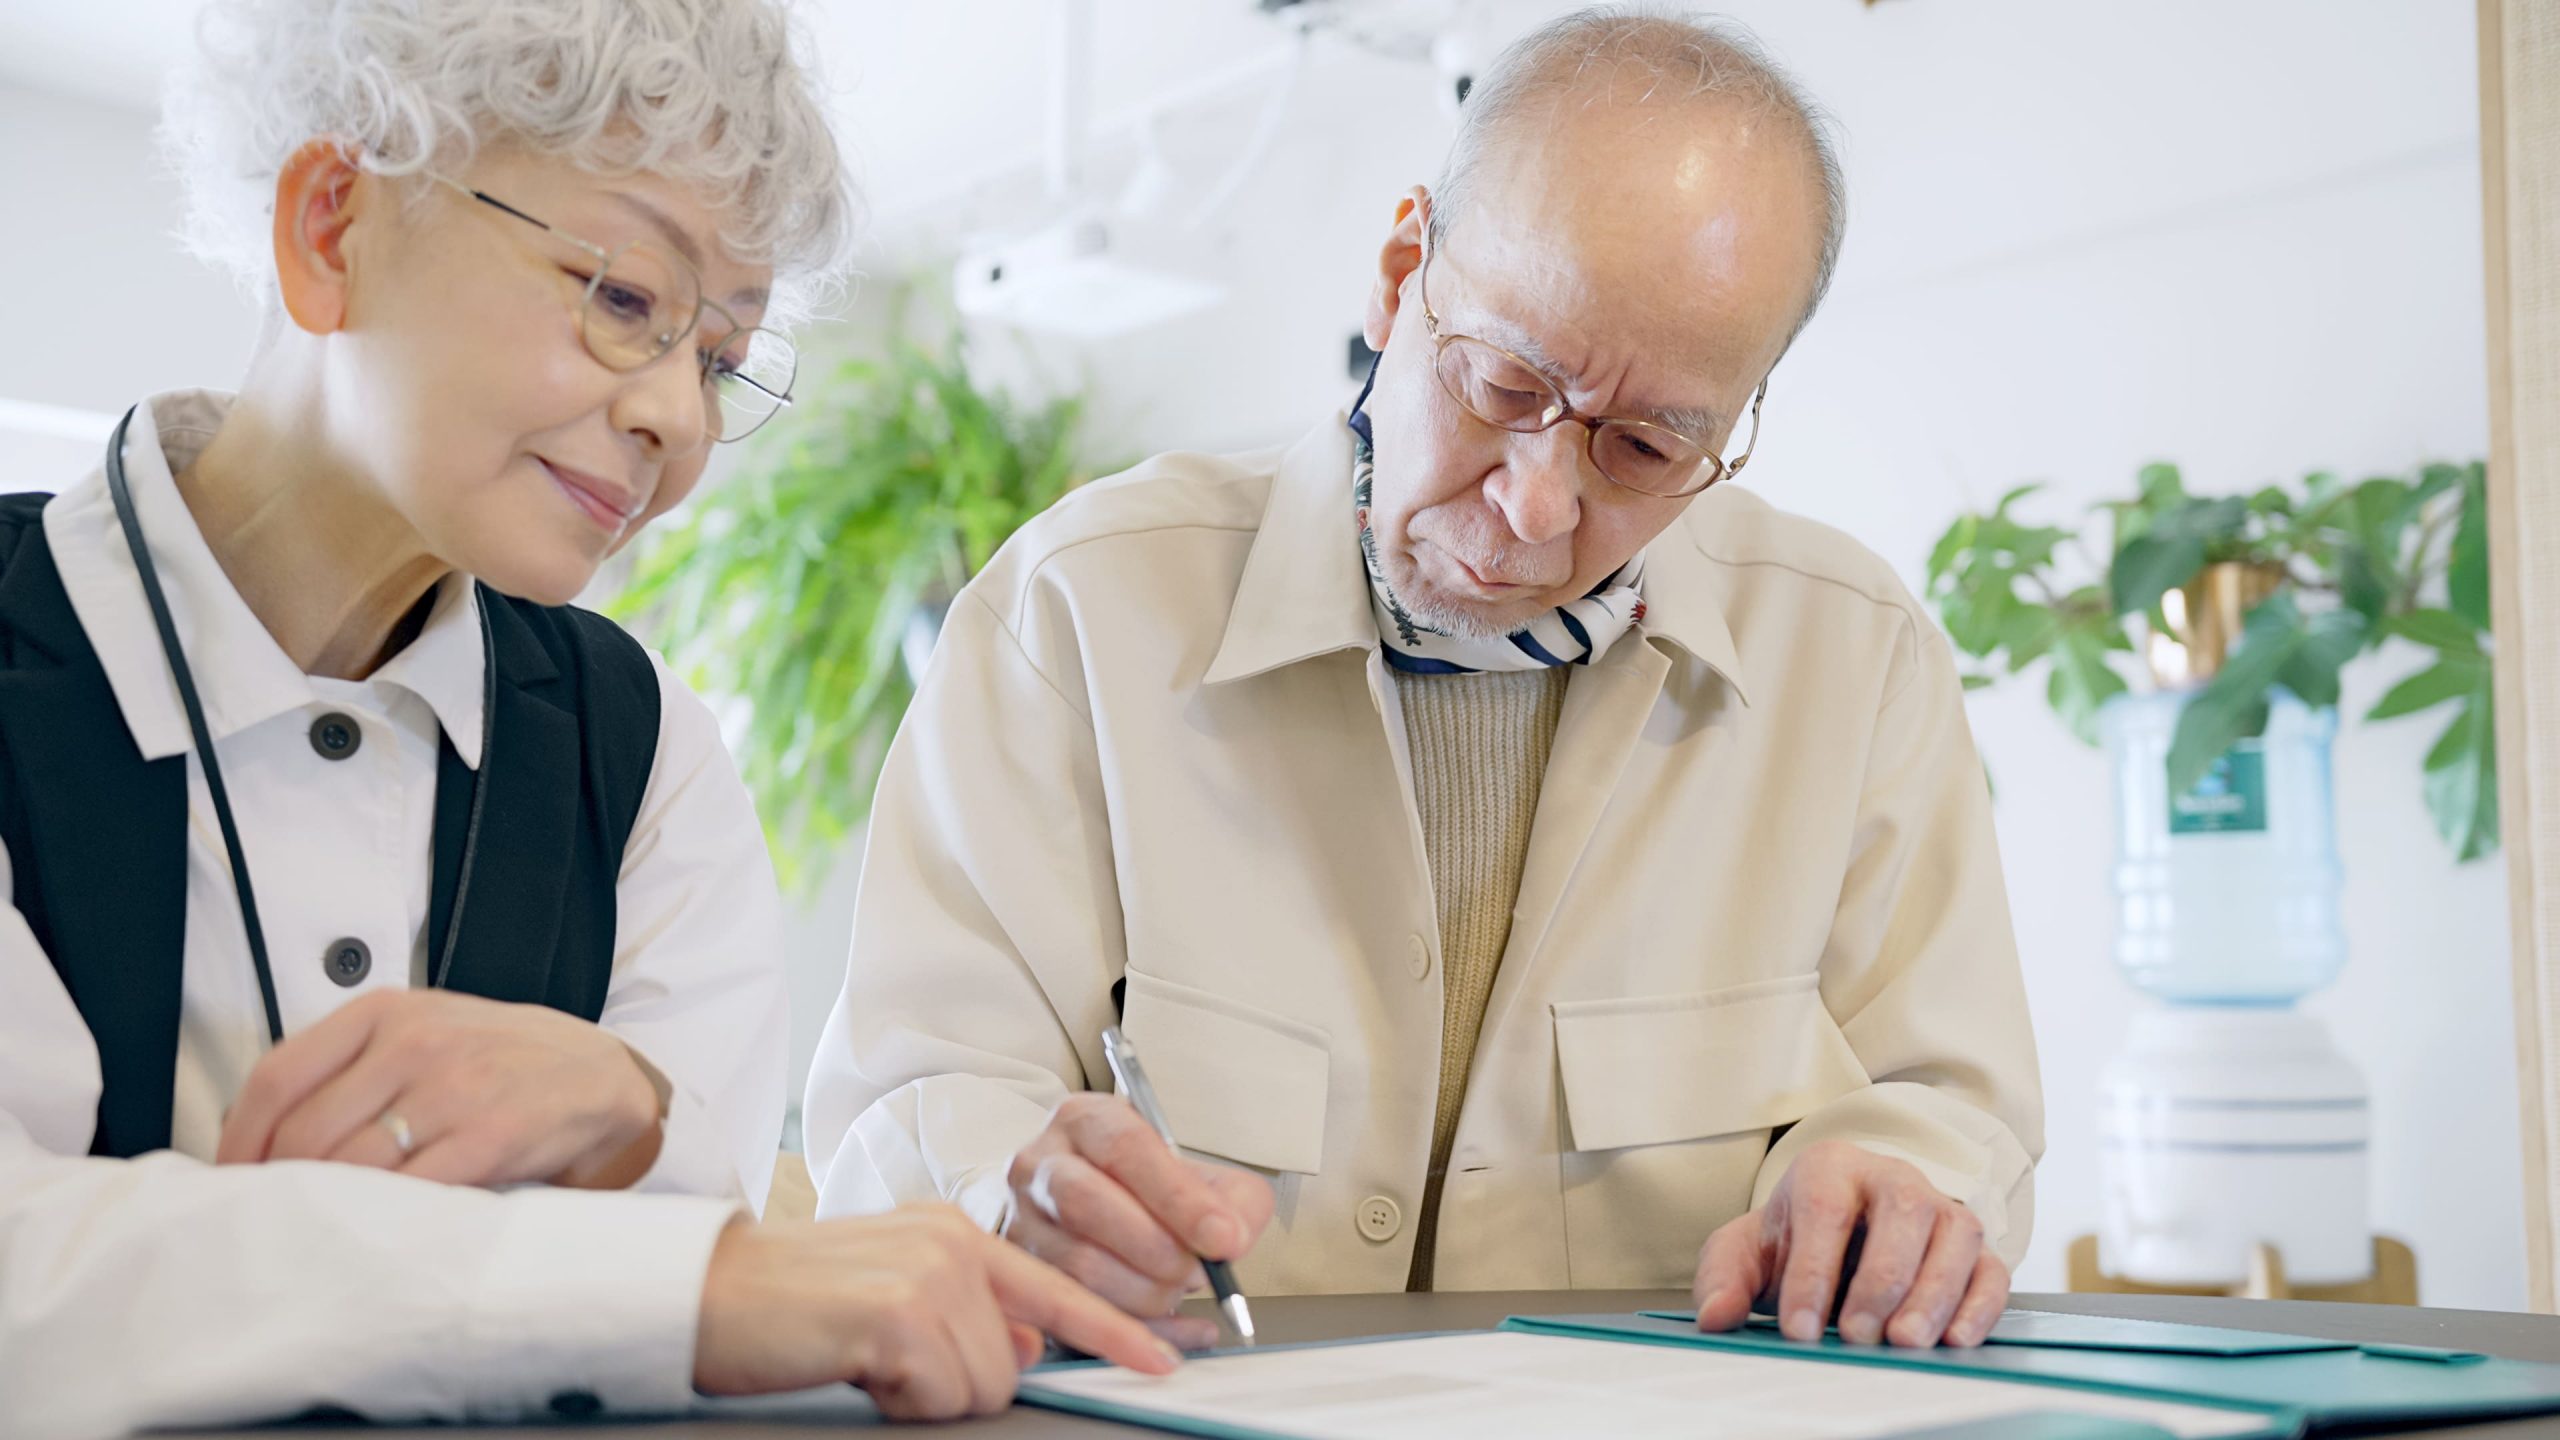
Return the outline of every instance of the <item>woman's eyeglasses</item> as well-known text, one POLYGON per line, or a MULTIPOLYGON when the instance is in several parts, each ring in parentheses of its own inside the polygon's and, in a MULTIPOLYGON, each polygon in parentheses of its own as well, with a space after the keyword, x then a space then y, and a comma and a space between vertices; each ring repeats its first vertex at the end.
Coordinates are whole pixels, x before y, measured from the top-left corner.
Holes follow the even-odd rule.
POLYGON ((734 442, 754 431, 790 402, 798 355, 789 340, 773 330, 740 325, 726 309, 703 298, 700 271, 684 258, 643 240, 612 251, 562 230, 488 194, 431 170, 426 177, 468 198, 542 230, 580 251, 593 265, 590 274, 563 267, 585 286, 577 308, 578 331, 589 354, 612 370, 629 373, 659 359, 699 329, 715 341, 699 349, 707 422, 715 442, 734 442), (719 321, 716 332, 704 323, 707 315, 719 321))

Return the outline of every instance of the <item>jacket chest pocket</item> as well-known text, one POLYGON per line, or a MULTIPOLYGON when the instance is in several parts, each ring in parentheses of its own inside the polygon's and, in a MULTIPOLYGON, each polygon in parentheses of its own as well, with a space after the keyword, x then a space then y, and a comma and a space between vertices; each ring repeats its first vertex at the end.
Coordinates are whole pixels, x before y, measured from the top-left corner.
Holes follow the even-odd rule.
POLYGON ((1141 1053, 1171 1128, 1183 1148, 1268 1171, 1314 1175, 1322 1168, 1329 1089, 1330 1042, 1321 1029, 1247 1004, 1129 970, 1123 1026, 1141 1053))
POLYGON ((1746 1210, 1771 1131, 1868 1084, 1868 1077, 1818 994, 1818 977, 1804 974, 1701 993, 1558 1003, 1552 1006, 1565 1127, 1562 1162, 1569 1271, 1575 1286, 1686 1286, 1700 1247, 1712 1229, 1746 1210))

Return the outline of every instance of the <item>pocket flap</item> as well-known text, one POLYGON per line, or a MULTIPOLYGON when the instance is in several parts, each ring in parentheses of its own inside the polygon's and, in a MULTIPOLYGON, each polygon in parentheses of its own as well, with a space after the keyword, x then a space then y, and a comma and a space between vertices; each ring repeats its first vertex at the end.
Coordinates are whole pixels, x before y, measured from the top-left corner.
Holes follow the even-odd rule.
POLYGON ((1329 1041, 1323 1030, 1220 996, 1129 970, 1123 1027, 1141 1054, 1170 1126, 1181 1147, 1268 1170, 1315 1174, 1321 1165, 1329 1087, 1329 1041))
POLYGON ((1583 1152, 1667 1143, 1770 1128, 1797 1120, 1817 1106, 1868 1084, 1868 1077, 1817 993, 1818 976, 1785 977, 1706 993, 1557 1003, 1553 1015, 1572 1148, 1583 1152))

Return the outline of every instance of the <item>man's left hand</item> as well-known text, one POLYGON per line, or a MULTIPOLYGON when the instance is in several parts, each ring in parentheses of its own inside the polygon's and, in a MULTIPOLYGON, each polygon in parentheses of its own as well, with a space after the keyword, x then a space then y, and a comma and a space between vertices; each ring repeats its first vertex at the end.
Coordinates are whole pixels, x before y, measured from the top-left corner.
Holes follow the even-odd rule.
POLYGON ((659 1092, 634 1051, 599 1026, 552 1009, 436 991, 395 991, 359 998, 276 1047, 256 1065, 225 1121, 217 1150, 217 1164, 314 1158, 381 1168, 452 1184, 487 1186, 533 1181, 596 1189, 628 1187, 653 1165, 661 1141, 659 1092))
POLYGON ((1851 1344, 1979 1346, 2006 1306, 2011 1282, 2007 1265, 1984 1245, 1984 1227, 1968 1208, 1938 1192, 1915 1166, 1838 1141, 1824 1141, 1798 1155, 1764 1206, 1720 1227, 1704 1245, 1693 1288, 1701 1330, 1726 1331, 1742 1325, 1756 1306, 1776 1312, 1784 1335, 1803 1342, 1820 1337, 1838 1297, 1838 1331, 1851 1344))

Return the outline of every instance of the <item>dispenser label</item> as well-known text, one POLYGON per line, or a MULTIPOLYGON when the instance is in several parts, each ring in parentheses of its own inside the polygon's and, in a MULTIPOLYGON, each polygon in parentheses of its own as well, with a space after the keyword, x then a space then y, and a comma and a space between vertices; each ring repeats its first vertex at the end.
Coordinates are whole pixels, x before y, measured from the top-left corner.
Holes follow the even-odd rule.
POLYGON ((2267 829, 2265 762, 2262 740, 2244 740, 2216 760, 2190 792, 2171 797, 2169 827, 2171 834, 2262 832, 2267 829))

